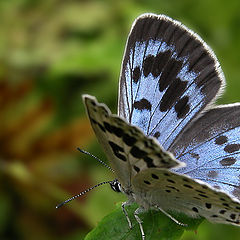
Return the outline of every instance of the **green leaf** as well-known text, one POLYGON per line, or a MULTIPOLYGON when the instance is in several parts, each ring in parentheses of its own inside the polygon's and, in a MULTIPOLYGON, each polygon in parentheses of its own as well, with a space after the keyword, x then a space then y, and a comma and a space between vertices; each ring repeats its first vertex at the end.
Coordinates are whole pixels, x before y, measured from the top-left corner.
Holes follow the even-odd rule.
MULTIPOLYGON (((166 240, 164 239, 172 240, 179 239, 182 235, 185 230, 196 230, 198 226, 204 219, 192 219, 182 214, 171 214, 179 221, 187 225, 187 227, 183 227, 177 224, 170 219, 159 211, 149 210, 148 212, 140 214, 140 218, 142 219, 146 240, 166 240)), ((126 208, 129 215, 131 221, 133 225, 133 229, 129 229, 129 227, 126 218, 121 208, 121 204, 117 204, 117 209, 108 215, 103 218, 99 223, 96 228, 89 232, 85 238, 85 240, 103 240, 107 239, 122 240, 130 240, 141 239, 141 235, 140 231, 139 226, 133 215, 134 212, 138 206, 134 204, 126 208)))

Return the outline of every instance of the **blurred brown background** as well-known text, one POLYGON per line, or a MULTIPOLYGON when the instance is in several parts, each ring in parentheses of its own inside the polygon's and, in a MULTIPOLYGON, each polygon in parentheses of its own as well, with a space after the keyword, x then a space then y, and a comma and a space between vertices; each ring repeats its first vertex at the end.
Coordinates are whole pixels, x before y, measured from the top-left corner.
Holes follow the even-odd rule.
MULTIPOLYGON (((83 239, 86 233, 92 229, 102 217, 113 210, 116 202, 124 200, 124 196, 113 192, 107 185, 93 191, 58 210, 55 209, 55 205, 99 182, 113 178, 110 172, 93 159, 76 151, 77 147, 87 150, 104 160, 107 160, 97 143, 85 114, 80 94, 86 93, 94 95, 116 112, 119 72, 126 39, 133 20, 141 13, 150 12, 167 15, 179 20, 202 36, 212 47, 220 60, 228 83, 227 91, 218 103, 227 103, 239 101, 240 79, 240 13, 240 1, 236 0, 222 1, 158 0, 123 0, 119 1, 109 0, 70 1, 56 0, 0 0, 0 7, 0 205, 0 239, 28 240, 83 239)), ((197 233, 187 232, 182 239, 239 239, 240 230, 235 227, 210 224, 204 221, 197 233)))

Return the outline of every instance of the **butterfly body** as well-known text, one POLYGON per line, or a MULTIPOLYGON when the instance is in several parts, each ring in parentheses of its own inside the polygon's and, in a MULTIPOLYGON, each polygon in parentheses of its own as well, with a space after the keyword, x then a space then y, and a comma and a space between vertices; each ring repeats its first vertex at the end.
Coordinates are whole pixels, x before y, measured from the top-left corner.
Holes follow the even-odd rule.
POLYGON ((182 212, 194 218, 203 217, 212 222, 236 225, 240 225, 240 117, 240 107, 239 103, 219 106, 212 106, 215 100, 221 93, 225 85, 225 80, 218 61, 212 50, 208 46, 199 36, 180 23, 163 15, 146 14, 141 16, 135 21, 129 35, 122 65, 119 88, 118 115, 112 114, 105 104, 98 103, 96 99, 88 95, 83 96, 89 118, 96 135, 108 158, 119 182, 119 189, 128 196, 128 202, 123 204, 123 210, 131 227, 125 206, 133 202, 137 202, 139 206, 134 215, 140 226, 143 240, 145 237, 142 222, 138 215, 143 211, 153 208, 157 208, 178 223, 167 211, 182 212))

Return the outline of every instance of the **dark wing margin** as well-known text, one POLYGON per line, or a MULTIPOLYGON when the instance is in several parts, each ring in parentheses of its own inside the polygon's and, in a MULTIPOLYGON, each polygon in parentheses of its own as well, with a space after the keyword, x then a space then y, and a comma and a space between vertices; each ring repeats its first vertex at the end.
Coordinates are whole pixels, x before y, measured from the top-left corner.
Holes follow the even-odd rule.
POLYGON ((205 113, 199 118, 187 129, 183 133, 171 147, 170 150, 175 155, 177 159, 186 163, 187 167, 177 170, 178 173, 186 174, 195 179, 203 180, 218 189, 224 190, 224 191, 240 200, 240 117, 240 103, 234 103, 236 104, 221 105, 213 108, 205 113))
POLYGON ((145 14, 137 18, 133 25, 130 33, 128 39, 123 60, 119 86, 119 91, 118 114, 132 124, 141 128, 145 134, 156 137, 162 146, 167 150, 176 138, 201 111, 214 101, 217 96, 221 93, 225 84, 225 79, 218 61, 210 47, 195 33, 190 30, 179 22, 163 15, 145 14))

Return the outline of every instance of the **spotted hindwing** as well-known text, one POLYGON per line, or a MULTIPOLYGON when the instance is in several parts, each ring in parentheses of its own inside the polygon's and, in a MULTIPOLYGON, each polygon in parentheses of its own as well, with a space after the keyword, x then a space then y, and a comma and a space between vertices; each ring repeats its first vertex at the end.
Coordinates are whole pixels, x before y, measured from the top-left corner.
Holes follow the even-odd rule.
POLYGON ((139 172, 133 179, 132 184, 133 182, 132 188, 135 194, 139 196, 140 199, 149 199, 151 206, 158 206, 166 210, 171 210, 177 212, 182 212, 194 218, 202 216, 212 222, 237 225, 240 226, 240 205, 238 201, 230 197, 225 193, 214 189, 202 181, 196 180, 186 176, 173 173, 165 169, 150 169, 152 168, 139 172))
POLYGON ((153 138, 145 136, 143 132, 139 129, 137 127, 131 126, 124 120, 117 116, 112 114, 105 104, 99 104, 95 98, 88 95, 84 95, 83 98, 91 124, 93 128, 98 140, 102 146, 116 174, 118 179, 125 188, 131 186, 131 179, 136 173, 149 167, 156 168, 171 168, 183 165, 176 160, 171 153, 167 152, 162 149, 157 141, 153 138))
POLYGON ((176 158, 186 163, 187 167, 177 170, 178 173, 186 174, 195 179, 199 179, 208 183, 218 189, 221 189, 240 200, 240 117, 240 103, 235 104, 221 105, 213 108, 204 114, 192 124, 172 146, 170 150, 175 154, 176 158))
POLYGON ((178 136, 207 105, 213 101, 223 87, 225 83, 224 77, 219 64, 213 52, 201 38, 179 22, 163 15, 145 14, 136 19, 129 35, 122 66, 119 89, 119 106, 118 111, 120 115, 132 124, 140 127, 145 134, 156 137, 164 149, 168 150, 171 145, 178 136))

